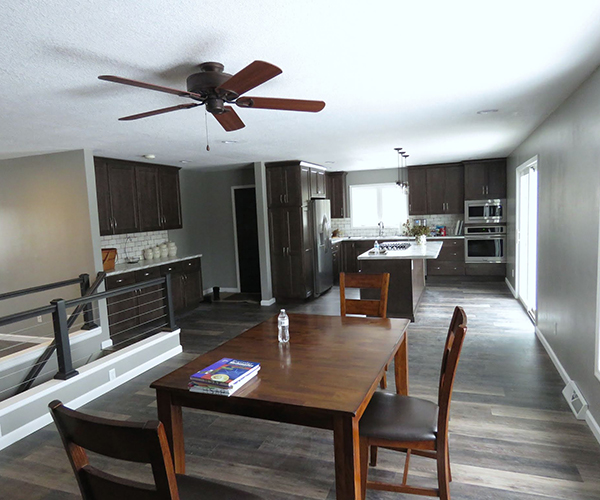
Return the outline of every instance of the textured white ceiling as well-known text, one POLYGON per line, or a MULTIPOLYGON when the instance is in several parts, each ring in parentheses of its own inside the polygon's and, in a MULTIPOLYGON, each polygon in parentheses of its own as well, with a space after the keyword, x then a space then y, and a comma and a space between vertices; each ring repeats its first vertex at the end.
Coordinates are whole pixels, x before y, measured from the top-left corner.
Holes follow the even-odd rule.
POLYGON ((0 158, 88 147, 97 155, 139 160, 143 154, 155 153, 155 162, 182 166, 181 160, 189 161, 185 168, 221 167, 263 160, 304 159, 338 171, 396 167, 398 159, 393 147, 404 147, 410 155, 409 165, 507 155, 600 64, 600 2, 592 0, 416 1, 239 0, 233 1, 3 0, 0 13, 0 158), (318 114, 236 108, 247 128, 226 133, 211 115, 207 116, 211 152, 206 151, 205 111, 202 107, 121 123, 119 117, 186 102, 185 98, 97 80, 99 74, 112 74, 185 90, 185 79, 201 61, 223 62, 226 72, 235 73, 257 58, 278 65, 284 73, 251 91, 250 95, 324 100, 328 105, 318 114), (477 110, 498 109, 499 113, 480 115, 477 110))

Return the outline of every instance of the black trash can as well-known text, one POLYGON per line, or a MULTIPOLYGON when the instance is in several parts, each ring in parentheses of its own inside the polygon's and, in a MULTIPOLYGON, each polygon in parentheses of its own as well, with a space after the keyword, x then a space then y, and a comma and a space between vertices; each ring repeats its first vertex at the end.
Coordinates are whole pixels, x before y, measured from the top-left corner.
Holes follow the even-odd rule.
POLYGON ((220 300, 220 287, 216 286, 214 287, 213 288, 213 300, 220 300))

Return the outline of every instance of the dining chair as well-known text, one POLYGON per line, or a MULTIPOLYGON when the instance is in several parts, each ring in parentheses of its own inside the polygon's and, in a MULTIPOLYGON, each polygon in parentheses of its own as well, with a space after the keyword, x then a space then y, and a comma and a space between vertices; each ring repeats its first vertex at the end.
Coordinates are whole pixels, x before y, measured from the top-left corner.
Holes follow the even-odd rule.
MULTIPOLYGON (((339 276, 340 302, 341 316, 352 314, 381 317, 382 318, 387 318, 387 311, 388 293, 390 274, 388 273, 375 274, 359 273, 347 273, 341 272, 339 276), (379 299, 346 299, 346 288, 375 289, 380 289, 379 299)), ((380 383, 380 387, 384 389, 387 388, 387 374, 388 366, 386 365, 380 383)))
POLYGON ((448 444, 448 429, 450 404, 456 371, 467 327, 467 318, 463 308, 456 306, 448 331, 442 358, 438 390, 438 399, 437 403, 414 397, 380 392, 375 392, 359 422, 361 483, 362 497, 364 499, 367 488, 381 490, 429 496, 437 496, 444 500, 450 500, 449 485, 451 478, 448 444), (372 465, 376 460, 373 453, 373 446, 405 452, 406 456, 402 484, 383 483, 379 481, 368 481, 368 451, 371 446, 372 465), (411 454, 435 459, 437 463, 437 474, 438 488, 429 488, 407 485, 408 470, 411 454))
POLYGON ((172 500, 197 499, 222 500, 226 498, 233 498, 243 500, 259 500, 260 497, 229 486, 190 476, 175 474, 173 463, 164 428, 160 421, 137 422, 117 422, 104 418, 84 414, 66 407, 57 399, 49 404, 51 414, 55 422, 74 472, 84 500, 172 500), (101 470, 90 464, 86 450, 110 458, 132 462, 150 464, 154 484, 138 481, 101 470))

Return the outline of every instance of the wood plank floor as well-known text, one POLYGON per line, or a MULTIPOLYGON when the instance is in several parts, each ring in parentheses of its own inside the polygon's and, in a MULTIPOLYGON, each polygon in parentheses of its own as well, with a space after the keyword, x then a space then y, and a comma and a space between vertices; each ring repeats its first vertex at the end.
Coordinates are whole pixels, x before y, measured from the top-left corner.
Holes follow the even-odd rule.
MULTIPOLYGON (((461 304, 467 312, 469 327, 459 367, 451 411, 450 444, 453 479, 451 490, 453 500, 554 500, 600 499, 600 446, 586 425, 574 418, 561 395, 563 383, 536 337, 532 326, 519 304, 513 299, 503 283, 438 283, 428 286, 417 314, 417 321, 409 327, 410 394, 434 399, 443 342, 453 307, 461 304)), ((266 499, 335 499, 332 433, 302 427, 184 409, 188 473, 245 486, 266 499)), ((153 380, 276 313, 280 306, 262 308, 254 304, 223 302, 203 305, 180 320, 184 353, 83 407, 84 412, 126 420, 156 419, 155 395, 148 387, 153 380)), ((49 500, 79 498, 77 486, 55 429, 50 425, 0 453, 0 499, 49 500)), ((288 304, 284 307, 295 312, 339 314, 339 292, 335 288, 317 300, 304 304, 288 304)), ((369 473, 374 477, 400 481, 403 462, 401 454, 380 449, 378 467, 369 473)), ((434 461, 414 456, 409 477, 418 484, 432 484, 435 477, 434 461)), ((367 499, 400 499, 416 497, 369 490, 367 499)), ((137 477, 148 472, 114 465, 129 476, 137 477)))

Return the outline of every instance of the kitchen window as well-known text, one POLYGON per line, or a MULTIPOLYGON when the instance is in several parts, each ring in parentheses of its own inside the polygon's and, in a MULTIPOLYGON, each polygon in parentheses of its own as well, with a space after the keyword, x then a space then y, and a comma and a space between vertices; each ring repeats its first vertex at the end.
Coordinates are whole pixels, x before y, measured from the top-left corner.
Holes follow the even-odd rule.
POLYGON ((408 195, 394 183, 388 184, 350 185, 350 200, 351 224, 353 228, 376 228, 379 222, 383 221, 385 227, 390 228, 397 228, 408 219, 408 195))

